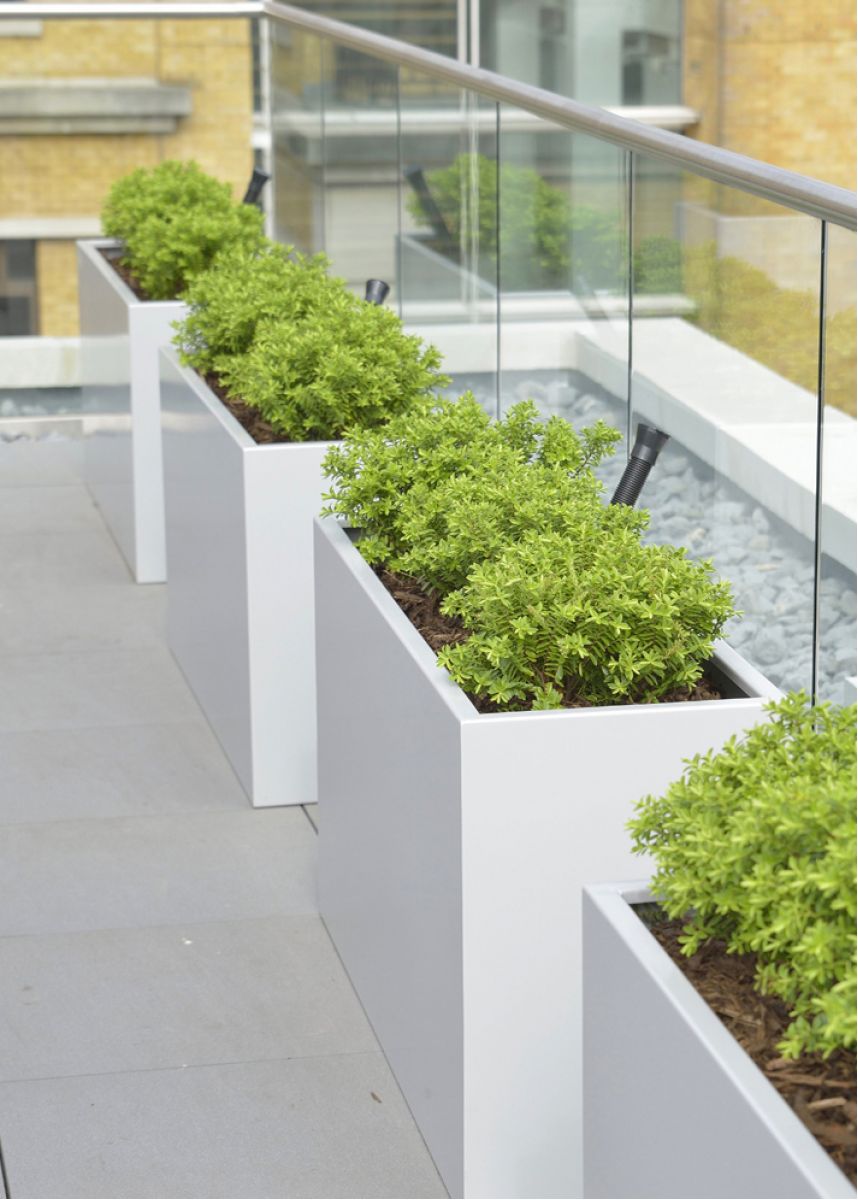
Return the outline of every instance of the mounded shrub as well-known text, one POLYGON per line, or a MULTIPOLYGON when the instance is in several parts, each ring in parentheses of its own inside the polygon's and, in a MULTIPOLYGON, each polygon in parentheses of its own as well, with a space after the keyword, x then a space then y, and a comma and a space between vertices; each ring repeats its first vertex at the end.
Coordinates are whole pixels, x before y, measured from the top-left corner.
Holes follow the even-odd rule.
POLYGON ((179 333, 176 339, 182 361, 202 374, 222 373, 231 359, 249 351, 259 323, 272 320, 301 321, 315 310, 330 310, 334 305, 346 303, 346 290, 342 280, 328 275, 328 260, 323 254, 304 256, 291 247, 266 240, 260 246, 251 248, 240 246, 226 250, 211 268, 195 278, 186 293, 187 315, 177 326, 179 333))
POLYGON ((801 693, 769 706, 773 719, 752 729, 741 741, 733 737, 722 750, 695 757, 662 797, 645 797, 631 826, 636 852, 651 854, 657 865, 651 886, 669 917, 685 919, 682 947, 689 956, 708 939, 723 939, 730 953, 756 953, 758 990, 781 997, 793 1017, 780 1050, 790 1058, 805 1052, 830 1052, 856 1046, 856 856, 856 706, 838 709, 822 704, 813 709, 801 693))
POLYGON ((263 237, 263 215, 253 206, 234 202, 230 187, 202 171, 195 162, 168 160, 151 169, 139 168, 114 183, 102 209, 102 226, 106 235, 120 240, 124 246, 122 261, 151 300, 179 298, 193 278, 210 266, 218 254, 230 246, 258 247, 263 237))
POLYGON ((375 427, 449 381, 440 373, 441 353, 415 336, 406 335, 394 311, 369 303, 350 292, 343 280, 329 276, 324 255, 308 257, 266 240, 257 249, 233 248, 195 281, 187 293, 188 314, 177 325, 176 342, 183 362, 205 375, 213 374, 229 395, 260 414, 279 437, 295 441, 336 439, 351 425, 375 427))
POLYGON ((600 422, 579 434, 558 416, 543 424, 531 402, 514 406, 501 422, 492 423, 470 394, 456 401, 425 402, 378 431, 350 431, 324 464, 333 482, 325 511, 339 514, 362 533, 357 546, 368 562, 414 578, 425 592, 442 596, 441 612, 460 619, 469 636, 442 651, 439 661, 468 692, 508 710, 651 700, 696 683, 725 621, 734 614, 728 585, 712 581, 709 563, 692 563, 681 549, 641 544, 647 513, 604 504, 593 470, 621 436, 600 422))

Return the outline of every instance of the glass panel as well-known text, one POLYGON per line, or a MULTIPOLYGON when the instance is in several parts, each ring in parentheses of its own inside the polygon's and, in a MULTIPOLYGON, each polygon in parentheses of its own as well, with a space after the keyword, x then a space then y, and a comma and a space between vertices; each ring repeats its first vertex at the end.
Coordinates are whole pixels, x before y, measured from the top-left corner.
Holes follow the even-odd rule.
MULTIPOLYGON (((435 0, 430 4, 423 0, 374 0, 370 3, 353 0, 302 0, 301 8, 431 50, 455 58, 457 54, 457 0, 435 0)), ((384 61, 361 56, 360 68, 369 82, 374 76, 388 73, 390 69, 384 61)))
POLYGON ((693 557, 712 558, 719 574, 731 581, 741 615, 728 625, 727 638, 749 661, 780 688, 811 690, 812 678, 817 385, 819 334, 820 223, 812 218, 636 157, 633 238, 634 290, 632 353, 632 421, 654 424, 672 437, 640 499, 652 512, 652 537, 686 546, 693 557))
POLYGON ((323 46, 324 72, 324 159, 326 248, 335 273, 345 278, 351 288, 363 296, 368 278, 382 279, 392 288, 386 303, 398 304, 395 284, 399 221, 398 68, 327 40, 323 46))
POLYGON ((325 249, 323 153, 323 82, 321 41, 319 37, 291 29, 281 22, 269 21, 271 130, 274 195, 273 229, 276 240, 294 245, 307 254, 325 249))
POLYGON ((400 108, 402 193, 399 275, 401 311, 407 327, 439 346, 445 357, 445 371, 453 377, 453 392, 470 387, 493 415, 497 410, 497 106, 460 89, 442 85, 414 71, 402 70, 400 78, 400 108))
MULTIPOLYGON (((502 409, 521 399, 532 398, 546 414, 560 413, 578 427, 600 418, 625 431, 627 422, 628 298, 628 157, 626 152, 585 135, 558 130, 521 111, 506 107, 501 110, 500 161, 500 353, 502 409)), ((602 466, 601 473, 610 495, 623 470, 625 455, 622 448, 602 466)))
POLYGON ((681 104, 681 0, 560 0, 534 8, 517 0, 480 0, 480 63, 484 67, 591 104, 614 106, 673 105, 681 104))
POLYGON ((824 408, 819 618, 818 698, 839 703, 855 703, 856 695, 856 529, 858 474, 858 445, 856 441, 856 294, 855 290, 856 234, 831 224, 827 227, 824 386, 824 408))

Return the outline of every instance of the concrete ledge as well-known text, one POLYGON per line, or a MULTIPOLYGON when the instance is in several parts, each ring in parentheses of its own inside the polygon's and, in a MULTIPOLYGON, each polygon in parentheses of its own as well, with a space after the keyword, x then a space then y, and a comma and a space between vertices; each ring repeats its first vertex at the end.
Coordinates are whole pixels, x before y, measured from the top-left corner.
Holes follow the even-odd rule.
POLYGON ((181 117, 189 115, 192 110, 190 88, 163 84, 153 79, 70 79, 0 81, 0 133, 17 135, 103 133, 167 133, 175 131, 181 117))

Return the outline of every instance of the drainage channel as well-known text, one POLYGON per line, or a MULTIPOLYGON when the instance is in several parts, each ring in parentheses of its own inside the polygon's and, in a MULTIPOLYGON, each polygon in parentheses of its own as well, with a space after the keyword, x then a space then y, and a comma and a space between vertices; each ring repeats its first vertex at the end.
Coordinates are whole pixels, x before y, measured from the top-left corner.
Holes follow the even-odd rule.
POLYGON ((11 1192, 9 1188, 8 1178, 3 1151, 2 1140, 0 1140, 0 1195, 7 1200, 11 1200, 11 1192))

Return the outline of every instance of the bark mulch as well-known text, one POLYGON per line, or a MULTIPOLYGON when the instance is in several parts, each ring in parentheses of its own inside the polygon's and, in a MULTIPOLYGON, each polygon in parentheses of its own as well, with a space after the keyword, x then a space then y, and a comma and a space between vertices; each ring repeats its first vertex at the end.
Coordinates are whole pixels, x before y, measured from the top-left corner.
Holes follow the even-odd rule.
MULTIPOLYGON (((427 643, 436 653, 445 646, 465 641, 469 633, 457 618, 444 615, 440 610, 441 596, 428 594, 416 580, 378 567, 376 574, 427 643)), ((720 699, 722 695, 715 684, 704 676, 693 689, 683 689, 666 694, 660 702, 690 701, 720 699)), ((509 711, 486 698, 467 693, 469 698, 480 713, 489 713, 509 711)), ((590 702, 570 694, 565 700, 564 707, 591 707, 590 702)))
POLYGON ((856 1181, 856 1053, 838 1050, 827 1059, 809 1053, 788 1061, 777 1050, 790 1020, 786 1004, 774 997, 761 995, 753 988, 756 955, 727 954, 723 941, 711 941, 689 958, 681 953, 679 943, 682 921, 655 921, 646 920, 651 932, 747 1053, 854 1185, 856 1181))
POLYGON ((204 377, 206 383, 224 405, 258 444, 286 443, 291 440, 275 430, 269 422, 265 420, 257 410, 230 395, 226 388, 216 376, 210 374, 204 377))
POLYGON ((149 301, 150 299, 137 278, 130 269, 120 262, 115 249, 100 248, 100 252, 113 269, 134 293, 137 298, 143 301, 149 301))

